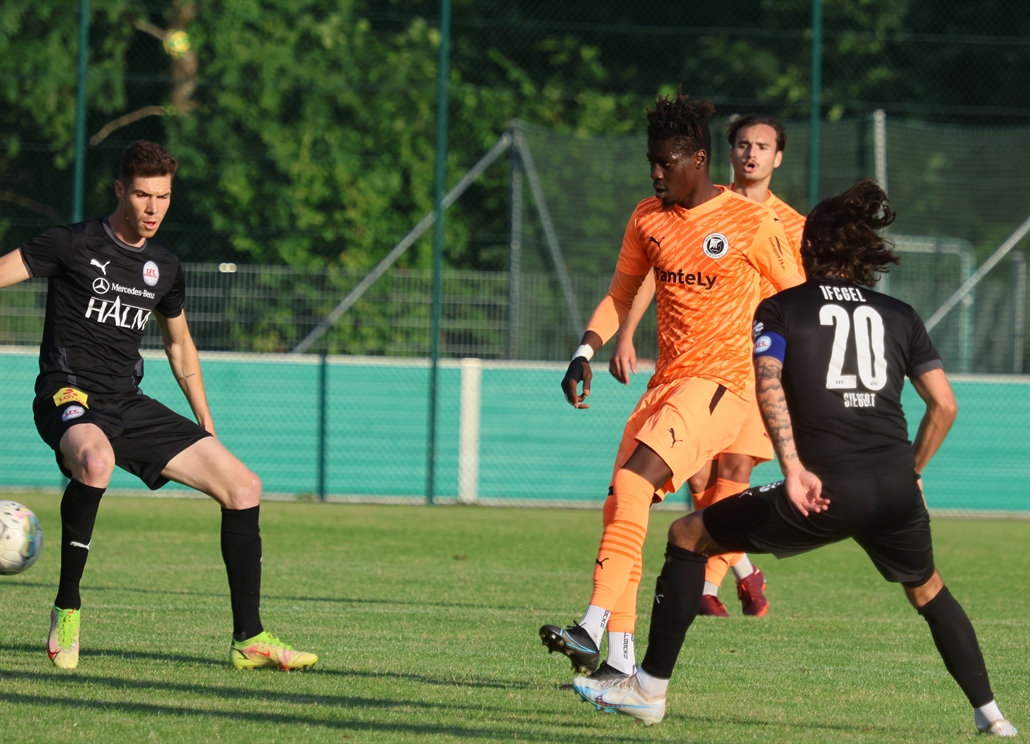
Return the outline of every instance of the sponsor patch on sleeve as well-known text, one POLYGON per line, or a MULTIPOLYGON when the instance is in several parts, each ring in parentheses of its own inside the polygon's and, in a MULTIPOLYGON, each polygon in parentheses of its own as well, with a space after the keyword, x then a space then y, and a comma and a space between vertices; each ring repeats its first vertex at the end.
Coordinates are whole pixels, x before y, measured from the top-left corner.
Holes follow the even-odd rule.
POLYGON ((54 394, 53 398, 56 408, 68 403, 75 402, 80 403, 88 409, 88 394, 74 388, 68 387, 59 390, 54 394))

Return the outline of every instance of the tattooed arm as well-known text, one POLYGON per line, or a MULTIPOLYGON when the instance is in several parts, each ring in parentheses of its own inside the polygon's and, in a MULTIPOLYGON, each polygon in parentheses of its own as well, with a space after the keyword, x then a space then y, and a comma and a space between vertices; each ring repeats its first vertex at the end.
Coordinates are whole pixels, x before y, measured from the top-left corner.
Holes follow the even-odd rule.
POLYGON ((174 375, 200 426, 213 435, 215 430, 207 399, 200 367, 199 355, 191 335, 183 312, 175 318, 165 318, 158 313, 154 313, 161 328, 165 351, 174 375))
POLYGON ((754 361, 756 372, 757 400, 766 428, 772 441, 784 476, 787 495, 794 507, 804 516, 824 511, 830 502, 821 496, 822 484, 818 477, 806 470, 798 458, 792 428, 791 420, 782 385, 782 362, 774 356, 757 356, 754 361))

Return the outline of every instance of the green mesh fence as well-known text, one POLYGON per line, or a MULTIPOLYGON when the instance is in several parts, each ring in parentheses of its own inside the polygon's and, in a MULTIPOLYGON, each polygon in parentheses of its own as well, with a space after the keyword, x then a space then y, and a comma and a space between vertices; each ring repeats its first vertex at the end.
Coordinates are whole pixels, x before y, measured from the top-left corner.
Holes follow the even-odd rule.
MULTIPOLYGON (((649 188, 644 156, 644 107, 658 95, 683 91, 715 102, 713 175, 720 184, 730 179, 723 125, 734 113, 765 112, 785 119, 789 144, 772 189, 803 212, 810 206, 810 107, 820 113, 818 195, 829 195, 866 176, 884 182, 900 215, 893 232, 904 261, 881 286, 929 317, 1030 214, 1025 152, 1030 151, 1030 5, 921 0, 905 3, 824 1, 822 91, 810 91, 812 3, 735 0, 711 4, 455 0, 447 183, 452 186, 516 121, 525 147, 489 168, 447 213, 445 240, 440 440, 437 452, 441 492, 459 498, 461 358, 524 363, 522 367, 484 366, 477 497, 527 503, 594 503, 603 495, 616 439, 646 375, 624 390, 602 374, 607 351, 599 355, 597 406, 582 417, 562 403, 556 383, 583 321, 607 286, 627 217, 649 188), (529 159, 554 227, 555 246, 547 245, 540 206, 530 193, 529 159), (562 447, 569 439, 583 443, 588 456, 562 447)), ((283 354, 305 337, 431 209, 439 5, 362 0, 90 0, 83 150, 75 147, 79 16, 66 0, 6 0, 0 9, 0 255, 73 214, 75 160, 83 163, 82 215, 110 214, 119 154, 140 137, 165 143, 180 160, 172 208, 159 236, 187 261, 190 328, 204 352, 283 354)), ((224 359, 205 354, 208 386, 221 432, 274 493, 418 499, 424 488, 431 245, 424 235, 302 358, 224 359), (318 357, 330 353, 322 404, 318 357)), ((950 373, 962 373, 960 425, 937 462, 930 502, 939 508, 1022 510, 1026 491, 1027 268, 1025 238, 931 332, 950 373), (991 490, 1009 495, 980 503, 991 490)), ((0 355, 0 487, 56 483, 57 473, 32 428, 27 402, 45 298, 41 282, 0 291, 0 345, 17 348, 0 355)), ((180 397, 160 359, 151 361, 145 387, 176 407, 180 397)), ((636 334, 641 358, 655 357, 653 315, 636 334)), ((144 347, 159 349, 158 333, 151 327, 144 347)))
MULTIPOLYGON (((426 391, 429 368, 424 362, 355 357, 328 357, 325 389, 320 386, 322 360, 308 356, 205 354, 204 369, 220 439, 261 475, 266 491, 273 496, 410 503, 422 501, 425 481, 426 391), (326 424, 323 443, 320 413, 323 404, 326 424)), ((599 506, 606 497, 614 454, 625 420, 646 385, 647 374, 638 375, 627 388, 604 375, 597 376, 589 410, 576 411, 564 403, 558 386, 565 365, 497 362, 467 369, 450 362, 441 370, 436 493, 441 501, 530 506, 599 506), (477 386, 479 395, 462 397, 462 387, 477 386)), ((958 377, 954 382, 961 412, 957 424, 924 477, 929 506, 939 513, 1030 513, 1030 385, 1025 378, 958 377)), ((0 350, 0 369, 11 389, 0 400, 0 488, 52 488, 60 485, 52 453, 35 434, 31 417, 31 389, 37 366, 30 351, 0 350)), ((161 354, 149 355, 143 389, 189 415, 161 354)), ((142 488, 132 476, 117 470, 111 488, 117 490, 142 488)), ((755 469, 755 483, 778 480, 778 469, 769 462, 755 469)), ((902 402, 909 411, 922 410, 917 396, 909 386, 902 402)), ((686 492, 668 497, 667 507, 686 509, 686 492)), ((181 487, 171 483, 161 493, 183 493, 181 487)))

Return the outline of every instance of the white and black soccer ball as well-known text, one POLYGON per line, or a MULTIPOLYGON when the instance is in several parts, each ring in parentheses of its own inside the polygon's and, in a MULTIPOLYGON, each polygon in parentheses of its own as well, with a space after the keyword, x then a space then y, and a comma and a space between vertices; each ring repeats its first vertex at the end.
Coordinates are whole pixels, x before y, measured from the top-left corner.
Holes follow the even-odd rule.
POLYGON ((40 555, 43 543, 43 534, 36 516, 30 509, 15 501, 3 500, 0 503, 0 574, 8 575, 20 573, 30 567, 40 555))

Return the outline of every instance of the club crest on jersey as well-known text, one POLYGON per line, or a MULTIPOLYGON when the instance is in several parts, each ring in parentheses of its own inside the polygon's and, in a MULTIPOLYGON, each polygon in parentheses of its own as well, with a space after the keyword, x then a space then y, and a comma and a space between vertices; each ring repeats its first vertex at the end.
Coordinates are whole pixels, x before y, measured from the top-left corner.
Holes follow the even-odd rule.
POLYGON ((71 405, 63 411, 61 418, 63 422, 78 418, 85 414, 85 409, 78 405, 71 405))
POLYGON ((143 281, 149 286, 155 286, 158 282, 160 276, 158 266, 153 261, 149 261, 144 265, 143 272, 143 281))
POLYGON ((728 253, 729 246, 727 238, 722 233, 712 233, 705 238, 703 244, 703 251, 706 256, 714 260, 720 259, 728 253))

